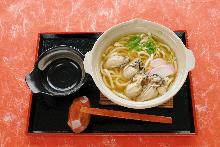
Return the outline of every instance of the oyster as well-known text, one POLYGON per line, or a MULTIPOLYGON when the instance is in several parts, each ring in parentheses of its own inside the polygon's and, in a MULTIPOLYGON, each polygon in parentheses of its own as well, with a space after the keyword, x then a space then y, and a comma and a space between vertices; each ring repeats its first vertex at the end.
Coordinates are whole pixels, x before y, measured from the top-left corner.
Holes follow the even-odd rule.
POLYGON ((129 61, 129 58, 124 56, 116 55, 118 54, 114 54, 110 56, 106 61, 104 65, 104 68, 108 69, 112 69, 113 68, 122 66, 126 65, 129 61))
POLYGON ((155 87, 147 86, 146 86, 137 98, 136 101, 145 101, 155 97, 158 95, 158 92, 156 88, 155 87))
POLYGON ((131 83, 128 85, 127 86, 124 91, 125 95, 129 98, 133 98, 139 95, 142 91, 142 87, 141 83, 143 78, 140 76, 137 78, 136 78, 135 82, 131 83))
POLYGON ((142 61, 138 59, 136 59, 134 60, 123 69, 122 74, 124 78, 129 79, 133 78, 141 69, 142 67, 141 68, 142 64, 142 61))

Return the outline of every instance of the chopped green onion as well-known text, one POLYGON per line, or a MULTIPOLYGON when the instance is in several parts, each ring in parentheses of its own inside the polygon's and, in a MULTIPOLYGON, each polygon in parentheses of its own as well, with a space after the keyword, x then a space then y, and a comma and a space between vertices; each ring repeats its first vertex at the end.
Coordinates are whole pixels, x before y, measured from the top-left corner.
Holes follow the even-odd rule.
POLYGON ((149 40, 144 44, 144 48, 145 47, 147 52, 149 53, 147 54, 152 54, 156 52, 156 48, 155 41, 151 38, 147 39, 149 40))
POLYGON ((129 39, 127 44, 125 45, 130 49, 136 49, 134 50, 138 49, 139 51, 139 47, 138 47, 141 40, 142 39, 138 36, 134 36, 129 39))
POLYGON ((140 43, 141 39, 140 36, 133 36, 128 40, 128 44, 127 42, 126 47, 127 47, 131 50, 134 50, 138 52, 144 50, 142 49, 146 49, 146 50, 148 54, 152 54, 156 52, 156 44, 152 37, 149 37, 147 41, 148 42, 146 42, 143 44, 140 43))

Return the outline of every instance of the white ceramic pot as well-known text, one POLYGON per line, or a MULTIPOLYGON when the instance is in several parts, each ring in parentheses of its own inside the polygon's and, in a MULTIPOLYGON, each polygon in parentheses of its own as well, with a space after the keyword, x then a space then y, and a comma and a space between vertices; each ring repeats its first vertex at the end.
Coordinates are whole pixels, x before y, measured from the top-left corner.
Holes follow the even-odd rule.
POLYGON ((84 64, 85 72, 91 75, 96 85, 103 94, 109 99, 115 103, 122 106, 130 108, 139 109, 149 108, 154 107, 160 105, 164 103, 174 96, 180 89, 184 83, 187 77, 188 72, 194 68, 195 64, 195 59, 192 51, 186 48, 178 36, 172 31, 168 28, 162 25, 156 23, 141 19, 135 19, 116 25, 112 27, 103 33, 98 39, 94 45, 91 51, 85 55, 84 64), (150 32, 161 39, 169 46, 173 49, 175 53, 177 58, 178 70, 177 75, 172 87, 163 95, 158 97, 157 98, 142 102, 137 102, 128 100, 121 98, 113 93, 110 89, 106 87, 102 79, 100 71, 100 65, 99 67, 101 56, 105 49, 116 39, 120 37, 128 34, 137 33, 142 33, 144 32, 150 32))

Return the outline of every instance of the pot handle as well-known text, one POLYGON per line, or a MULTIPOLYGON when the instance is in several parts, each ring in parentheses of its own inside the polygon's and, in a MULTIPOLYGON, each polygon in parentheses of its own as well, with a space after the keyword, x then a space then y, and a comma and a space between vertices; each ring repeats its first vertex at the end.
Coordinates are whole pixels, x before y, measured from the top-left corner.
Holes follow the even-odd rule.
POLYGON ((91 59, 92 55, 91 57, 92 52, 90 51, 86 53, 85 56, 83 63, 84 65, 85 72, 91 75, 91 73, 92 69, 91 71, 92 66, 91 62, 93 61, 91 59))
POLYGON ((29 88, 30 88, 33 93, 40 93, 41 91, 41 89, 38 82, 37 83, 38 79, 36 79, 36 70, 33 70, 30 74, 26 75, 25 80, 29 88))
POLYGON ((190 49, 186 49, 186 64, 188 71, 192 71, 190 70, 194 69, 195 65, 195 58, 192 51, 190 49))

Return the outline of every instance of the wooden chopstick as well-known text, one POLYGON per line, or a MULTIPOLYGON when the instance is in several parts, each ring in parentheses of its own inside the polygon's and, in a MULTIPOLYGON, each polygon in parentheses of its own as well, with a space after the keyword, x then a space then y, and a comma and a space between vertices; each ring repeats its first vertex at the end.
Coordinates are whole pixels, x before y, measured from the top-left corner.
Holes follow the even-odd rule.
POLYGON ((136 120, 145 121, 156 122, 161 123, 165 123, 172 124, 172 118, 170 117, 161 116, 153 115, 143 114, 127 112, 119 111, 104 109, 94 108, 82 107, 80 110, 81 112, 90 114, 102 116, 106 116, 120 118, 136 120))

